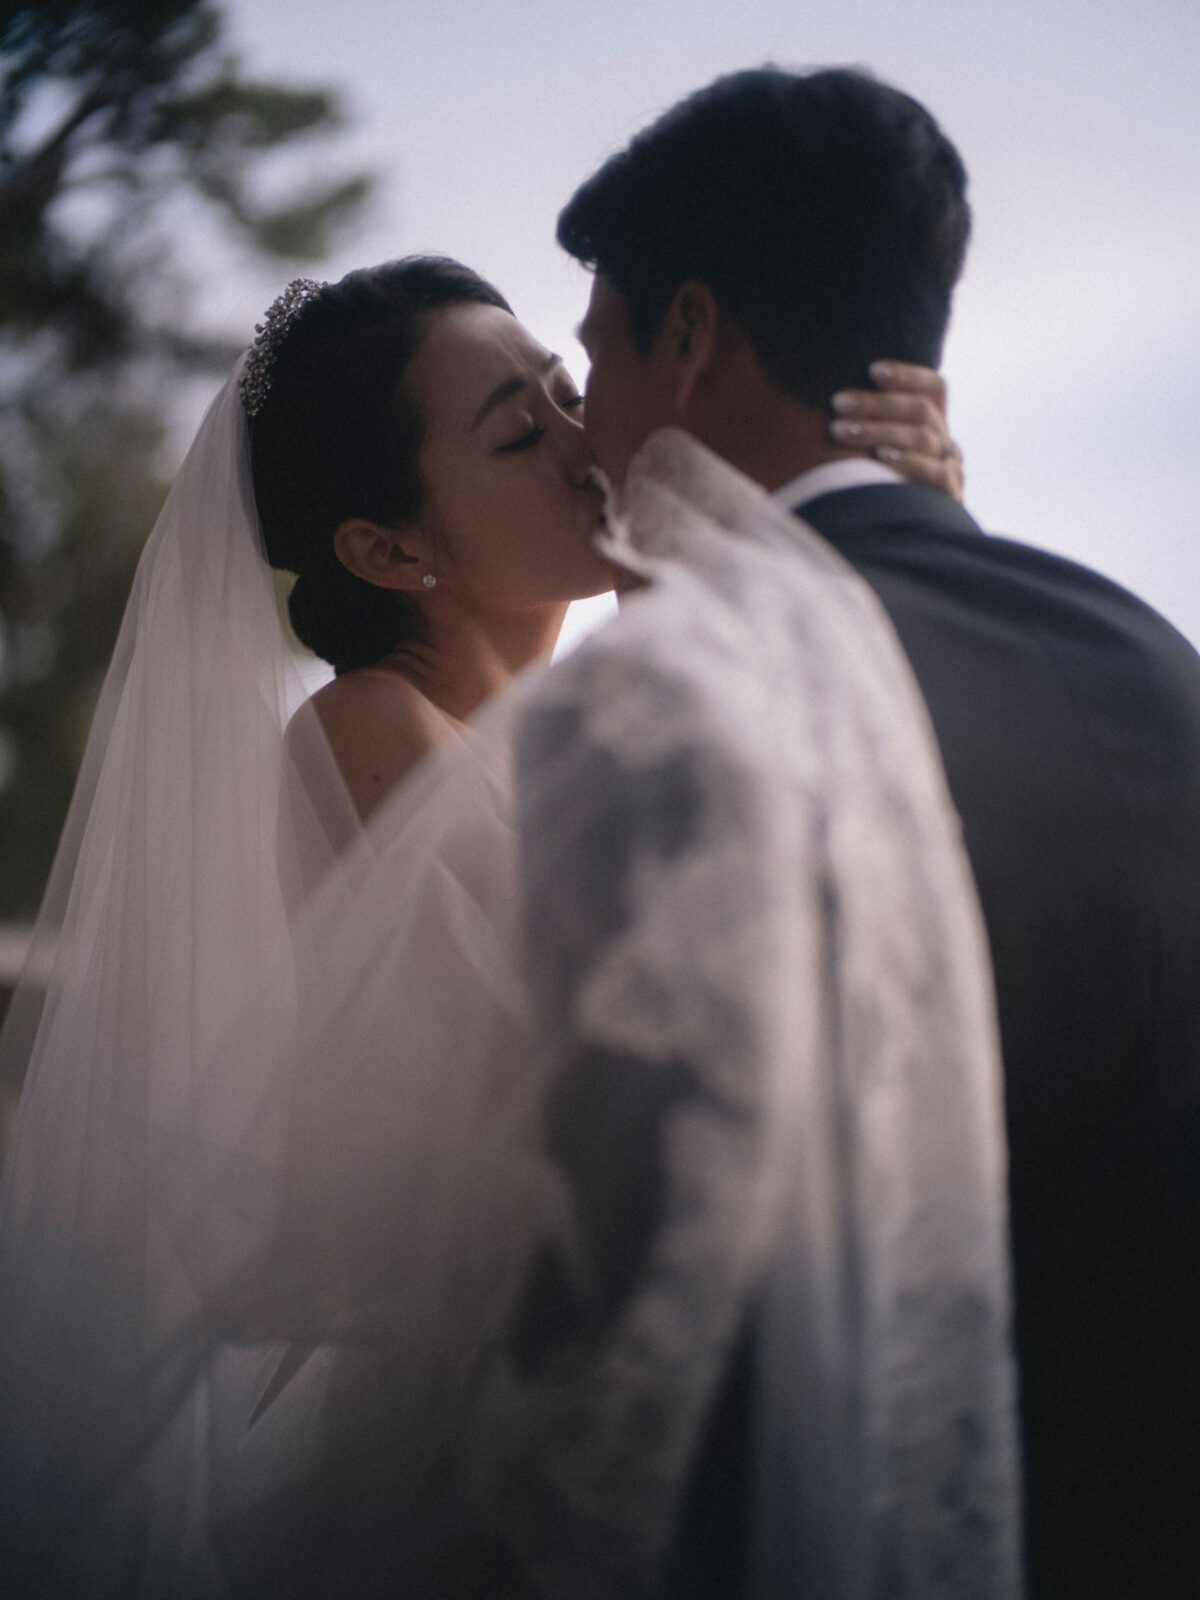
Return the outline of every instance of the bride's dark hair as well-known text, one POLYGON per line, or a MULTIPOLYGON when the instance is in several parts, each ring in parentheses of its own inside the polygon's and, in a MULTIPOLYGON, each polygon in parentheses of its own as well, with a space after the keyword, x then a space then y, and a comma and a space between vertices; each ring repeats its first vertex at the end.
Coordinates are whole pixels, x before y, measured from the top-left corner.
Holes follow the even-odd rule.
POLYGON ((267 393, 250 424, 250 450, 255 498, 269 562, 297 575, 289 600, 289 618, 299 639, 340 673, 378 661, 408 641, 419 641, 425 634, 419 601, 409 594, 375 586, 350 572, 334 553, 334 531, 347 518, 359 517, 394 528, 412 520, 420 511, 423 489, 417 466, 424 420, 401 380, 425 333, 430 314, 447 305, 474 302, 512 310, 497 289, 462 264, 444 257, 411 257, 350 273, 305 303, 275 349, 267 393))

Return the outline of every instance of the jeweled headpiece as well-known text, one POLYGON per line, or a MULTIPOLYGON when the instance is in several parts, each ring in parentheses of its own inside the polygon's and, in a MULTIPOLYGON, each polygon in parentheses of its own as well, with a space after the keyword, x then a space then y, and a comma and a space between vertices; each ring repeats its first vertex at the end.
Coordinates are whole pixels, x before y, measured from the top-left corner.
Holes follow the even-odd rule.
POLYGON ((328 285, 311 279, 300 278, 292 281, 270 306, 262 323, 256 325, 256 338, 249 352, 239 385, 242 401, 248 417, 253 418, 262 406, 270 387, 270 373, 278 350, 299 312, 328 285))

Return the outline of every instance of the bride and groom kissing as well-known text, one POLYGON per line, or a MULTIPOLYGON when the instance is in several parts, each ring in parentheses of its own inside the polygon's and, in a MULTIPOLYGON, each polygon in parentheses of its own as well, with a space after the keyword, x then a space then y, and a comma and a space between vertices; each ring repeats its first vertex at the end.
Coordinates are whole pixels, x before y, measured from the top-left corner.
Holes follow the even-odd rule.
POLYGON ((598 1596, 1107 1596, 1190 1593, 1200 1549, 1190 1492, 1196 1461, 1197 1056, 1200 1049, 1200 662, 1148 607, 1073 563, 983 533, 953 497, 959 463, 913 367, 936 367, 970 228, 962 161, 921 105, 861 72, 760 70, 724 77, 665 114, 582 186, 560 217, 559 241, 596 274, 581 336, 591 359, 584 442, 571 383, 473 273, 421 260, 296 291, 230 385, 214 405, 151 542, 102 703, 56 877, 64 977, 15 1013, 5 1045, 34 1057, 0 1220, 3 1516, 29 1571, 78 1571, 31 1594, 178 1594, 179 1547, 197 1540, 186 1592, 598 1596), (520 679, 471 725, 495 660, 484 657, 467 705, 428 689, 430 620, 509 602, 505 626, 609 585, 616 569, 621 613, 550 672, 520 679), (260 542, 297 577, 291 617, 340 674, 314 701, 370 713, 314 787, 302 715, 284 732, 281 647, 260 542), (357 499, 336 511, 314 466, 336 431, 357 499), (419 315, 376 315, 387 272, 428 292, 419 315), (454 749, 416 767, 384 807, 388 766, 452 732, 454 749), (829 421, 830 401, 871 374, 884 392, 829 421), (376 760, 397 695, 419 709, 376 760), (600 561, 593 453, 610 485, 600 561), (109 1563, 88 1565, 78 1507, 109 1563), (447 536, 422 540, 422 492, 447 536), (263 1384, 253 1344, 280 1339, 263 1384), (307 378, 323 407, 298 431, 307 378))

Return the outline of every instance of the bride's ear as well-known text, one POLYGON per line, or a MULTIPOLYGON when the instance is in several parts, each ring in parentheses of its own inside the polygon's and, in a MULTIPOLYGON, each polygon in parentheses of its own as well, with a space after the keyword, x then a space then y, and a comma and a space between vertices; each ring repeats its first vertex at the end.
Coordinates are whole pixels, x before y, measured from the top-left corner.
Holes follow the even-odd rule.
POLYGON ((412 530, 401 531, 361 518, 350 518, 340 524, 335 533, 333 543, 338 560, 352 573, 375 586, 398 590, 421 588, 424 565, 417 551, 419 540, 412 530))

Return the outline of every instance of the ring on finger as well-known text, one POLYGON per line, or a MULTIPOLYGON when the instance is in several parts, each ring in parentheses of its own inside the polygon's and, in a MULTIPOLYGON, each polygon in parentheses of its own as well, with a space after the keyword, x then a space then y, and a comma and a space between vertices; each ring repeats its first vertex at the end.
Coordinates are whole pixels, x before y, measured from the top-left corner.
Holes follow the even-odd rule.
POLYGON ((943 460, 953 459, 962 460, 962 451, 954 440, 947 438, 940 443, 939 458, 943 460))

